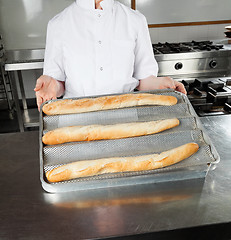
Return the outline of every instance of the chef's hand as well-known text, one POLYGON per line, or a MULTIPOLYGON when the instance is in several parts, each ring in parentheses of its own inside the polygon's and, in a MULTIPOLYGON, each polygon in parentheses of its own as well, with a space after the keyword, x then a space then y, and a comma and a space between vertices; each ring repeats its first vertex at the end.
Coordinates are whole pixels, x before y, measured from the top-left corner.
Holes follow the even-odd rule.
POLYGON ((48 100, 55 99, 63 95, 65 90, 64 83, 64 82, 59 81, 51 77, 46 75, 41 75, 37 80, 36 85, 34 89, 35 92, 38 109, 40 112, 40 107, 42 103, 48 100))
POLYGON ((138 87, 136 88, 140 91, 145 91, 159 89, 164 89, 168 88, 173 89, 180 92, 184 94, 187 94, 186 90, 183 84, 169 77, 160 77, 150 76, 150 77, 143 79, 140 80, 140 83, 138 87))

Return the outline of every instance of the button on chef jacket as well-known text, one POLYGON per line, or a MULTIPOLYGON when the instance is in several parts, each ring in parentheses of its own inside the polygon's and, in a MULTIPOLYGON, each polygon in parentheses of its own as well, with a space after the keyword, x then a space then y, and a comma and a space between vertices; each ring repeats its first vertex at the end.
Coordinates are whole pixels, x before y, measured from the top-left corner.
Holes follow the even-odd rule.
POLYGON ((77 0, 59 14, 49 21, 47 29, 47 35, 43 74, 65 82, 65 98, 117 93, 129 92, 135 89, 139 84, 139 80, 148 77, 152 75, 156 76, 158 71, 157 63, 154 56, 146 19, 140 12, 133 10, 114 0, 105 0, 100 3, 103 10, 95 9, 95 0, 77 0))

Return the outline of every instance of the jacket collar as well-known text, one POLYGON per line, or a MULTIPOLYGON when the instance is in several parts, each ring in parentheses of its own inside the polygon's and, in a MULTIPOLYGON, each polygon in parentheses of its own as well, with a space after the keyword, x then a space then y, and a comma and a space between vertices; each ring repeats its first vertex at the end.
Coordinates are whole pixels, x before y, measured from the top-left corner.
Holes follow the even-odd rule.
MULTIPOLYGON (((95 8, 95 0, 76 0, 76 4, 81 7, 88 10, 94 10, 95 8)), ((114 0, 103 0, 100 4, 104 11, 105 9, 106 11, 112 9, 114 2, 114 0)))

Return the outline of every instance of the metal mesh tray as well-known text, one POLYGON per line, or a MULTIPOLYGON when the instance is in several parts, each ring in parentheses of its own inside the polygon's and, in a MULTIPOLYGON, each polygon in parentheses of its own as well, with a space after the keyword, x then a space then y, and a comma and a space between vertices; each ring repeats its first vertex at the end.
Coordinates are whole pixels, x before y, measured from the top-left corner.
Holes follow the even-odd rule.
MULTIPOLYGON (((170 181, 183 179, 204 177, 209 169, 211 164, 217 163, 220 159, 216 150, 206 133, 199 119, 186 96, 176 91, 166 90, 148 91, 148 93, 169 95, 177 97, 178 103, 173 106, 144 106, 134 107, 112 110, 107 110, 85 113, 48 116, 41 112, 40 115, 40 178, 43 188, 49 192, 61 192, 96 188, 100 188, 134 184, 164 181, 170 181), (87 160, 108 157, 133 156, 155 153, 159 153, 182 145, 189 142, 196 142, 200 147, 198 152, 189 158, 177 164, 161 169, 147 171, 120 173, 114 173, 76 179, 69 181, 65 181, 58 183, 50 183, 46 180, 45 173, 50 170, 60 165, 76 161, 87 160), (42 137, 44 133, 53 129, 61 127, 77 125, 102 124, 110 124, 131 122, 149 121, 176 117, 180 120, 180 125, 172 129, 167 130, 161 133, 146 136, 127 138, 123 139, 68 143, 50 146, 45 146, 42 142, 42 137)), ((60 100, 51 100, 51 102, 60 100)))

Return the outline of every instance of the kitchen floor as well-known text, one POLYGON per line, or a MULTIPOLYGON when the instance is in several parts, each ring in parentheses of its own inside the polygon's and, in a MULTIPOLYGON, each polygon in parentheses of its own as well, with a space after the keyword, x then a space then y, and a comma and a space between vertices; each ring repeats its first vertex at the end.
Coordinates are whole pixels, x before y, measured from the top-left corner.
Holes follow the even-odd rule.
POLYGON ((9 110, 8 110, 6 102, 2 100, 1 102, 0 100, 0 133, 4 133, 17 132, 19 131, 19 127, 18 126, 16 113, 14 110, 11 114, 9 110))
MULTIPOLYGON (((0 134, 7 133, 19 132, 19 128, 18 123, 17 116, 15 111, 12 111, 12 113, 8 110, 7 105, 5 101, 1 100, 0 103, 0 134)), ((34 127, 33 128, 29 128, 24 131, 29 131, 38 130, 38 128, 34 127)))
POLYGON ((17 120, 17 118, 16 114, 13 114, 11 118, 10 115, 8 111, 9 110, 0 110, 0 133, 4 133, 17 132, 19 131, 17 120), (13 120, 12 118, 13 116, 13 120))

